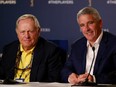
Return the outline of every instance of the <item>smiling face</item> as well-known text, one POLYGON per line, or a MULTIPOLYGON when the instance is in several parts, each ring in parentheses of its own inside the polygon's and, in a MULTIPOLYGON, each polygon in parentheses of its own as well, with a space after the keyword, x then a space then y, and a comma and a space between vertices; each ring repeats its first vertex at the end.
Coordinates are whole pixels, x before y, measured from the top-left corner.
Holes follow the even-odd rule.
POLYGON ((83 34, 90 43, 92 44, 96 41, 100 34, 102 30, 102 20, 96 20, 93 15, 87 14, 83 14, 85 15, 80 15, 78 19, 78 23, 83 34))
POLYGON ((40 29, 37 29, 39 28, 35 26, 35 23, 33 19, 31 18, 25 18, 27 19, 23 19, 18 22, 18 25, 16 29, 17 36, 19 40, 22 45, 24 50, 26 51, 29 50, 35 46, 38 40, 38 38, 40 34, 40 29))

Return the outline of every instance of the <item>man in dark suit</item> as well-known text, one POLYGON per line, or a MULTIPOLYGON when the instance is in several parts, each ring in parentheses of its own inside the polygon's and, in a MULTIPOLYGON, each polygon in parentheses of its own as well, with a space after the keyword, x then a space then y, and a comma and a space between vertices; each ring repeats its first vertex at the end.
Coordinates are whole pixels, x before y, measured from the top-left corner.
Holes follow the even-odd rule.
POLYGON ((108 32, 106 32, 102 31, 102 20, 98 12, 95 8, 90 7, 86 7, 82 9, 77 13, 77 21, 80 27, 81 32, 83 33, 84 37, 83 37, 75 42, 72 46, 71 53, 61 73, 63 82, 68 82, 72 84, 81 84, 81 85, 86 81, 91 82, 95 82, 101 84, 112 84, 116 83, 116 74, 113 73, 114 72, 116 71, 116 36, 113 35, 108 32), (112 75, 114 74, 115 77, 113 79, 112 75))
POLYGON ((3 52, 2 59, 0 63, 0 79, 10 79, 18 81, 31 82, 59 82, 60 80, 60 72, 62 68, 66 58, 66 52, 64 51, 56 45, 46 40, 40 36, 40 27, 39 23, 37 19, 34 15, 29 14, 25 14, 18 18, 18 19, 16 23, 16 32, 19 40, 13 42, 9 44, 4 47, 3 52))

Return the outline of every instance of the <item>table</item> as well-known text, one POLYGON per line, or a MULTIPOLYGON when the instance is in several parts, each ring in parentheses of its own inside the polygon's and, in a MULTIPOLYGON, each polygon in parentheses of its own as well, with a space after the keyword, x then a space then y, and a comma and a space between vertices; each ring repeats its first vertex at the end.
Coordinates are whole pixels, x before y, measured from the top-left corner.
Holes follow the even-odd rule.
POLYGON ((0 87, 71 87, 71 84, 67 83, 69 84, 61 83, 54 82, 52 83, 47 83, 33 82, 28 82, 30 83, 20 84, 0 84, 0 87))
POLYGON ((97 86, 72 86, 72 84, 66 83, 59 83, 55 82, 51 83, 37 82, 30 82, 28 83, 14 84, 0 84, 0 87, 116 87, 116 85, 106 84, 108 85, 101 84, 97 86))

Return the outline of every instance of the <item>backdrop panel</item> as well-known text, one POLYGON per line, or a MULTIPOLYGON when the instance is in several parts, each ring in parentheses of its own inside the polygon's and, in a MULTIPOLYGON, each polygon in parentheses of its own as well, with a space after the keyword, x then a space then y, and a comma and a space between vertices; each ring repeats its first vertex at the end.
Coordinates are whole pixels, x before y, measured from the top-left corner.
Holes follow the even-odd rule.
POLYGON ((103 29, 110 32, 114 34, 116 34, 116 25, 115 21, 116 17, 116 0, 0 0, 0 52, 2 52, 2 50, 1 50, 4 45, 12 41, 17 39, 17 37, 15 31, 15 23, 18 17, 22 15, 23 14, 28 13, 32 14, 36 16, 40 22, 41 27, 42 27, 41 31, 41 35, 45 38, 49 40, 57 40, 61 41, 65 40, 67 42, 65 42, 66 46, 64 44, 63 45, 66 50, 70 51, 71 44, 77 39, 79 39, 82 35, 80 31, 79 27, 76 20, 76 13, 82 8, 89 5, 97 9, 100 13, 103 19, 103 29), (66 47, 68 43, 68 48, 66 47))

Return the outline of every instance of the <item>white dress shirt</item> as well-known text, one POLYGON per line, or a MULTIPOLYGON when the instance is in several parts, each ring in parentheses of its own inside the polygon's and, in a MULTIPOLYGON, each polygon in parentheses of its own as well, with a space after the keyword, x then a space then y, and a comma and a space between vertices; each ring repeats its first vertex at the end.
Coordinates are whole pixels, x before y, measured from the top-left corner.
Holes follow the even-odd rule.
POLYGON ((86 73, 89 73, 92 62, 92 60, 93 62, 93 63, 90 74, 93 75, 94 67, 96 59, 97 54, 99 49, 100 42, 102 38, 103 34, 103 30, 100 35, 95 42, 93 46, 95 48, 94 53, 91 46, 88 40, 87 43, 87 48, 86 61, 86 73), (94 61, 93 61, 93 57, 94 57, 94 61), (94 55, 95 52, 95 57, 94 55))

